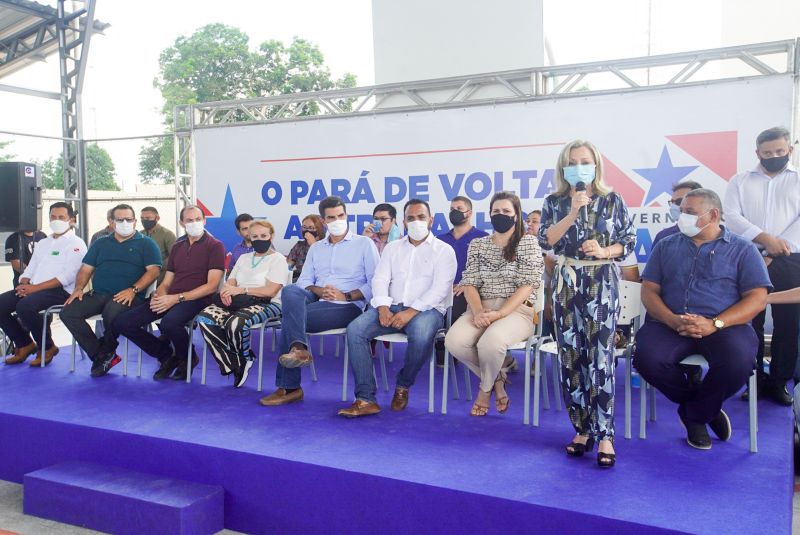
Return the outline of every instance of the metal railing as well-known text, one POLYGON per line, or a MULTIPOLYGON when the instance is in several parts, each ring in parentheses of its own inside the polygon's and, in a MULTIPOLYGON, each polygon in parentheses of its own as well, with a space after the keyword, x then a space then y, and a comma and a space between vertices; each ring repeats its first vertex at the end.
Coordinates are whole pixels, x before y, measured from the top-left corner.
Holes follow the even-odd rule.
MULTIPOLYGON (((174 129, 180 135, 193 129, 233 125, 328 118, 340 116, 422 110, 483 104, 559 98, 673 87, 775 75, 800 73, 800 60, 797 53, 799 39, 644 57, 557 66, 549 66, 482 74, 336 90, 280 95, 249 99, 183 105, 175 108, 174 129)), ((183 161, 176 142, 176 165, 183 161)), ((190 150, 184 143, 184 153, 190 150)))

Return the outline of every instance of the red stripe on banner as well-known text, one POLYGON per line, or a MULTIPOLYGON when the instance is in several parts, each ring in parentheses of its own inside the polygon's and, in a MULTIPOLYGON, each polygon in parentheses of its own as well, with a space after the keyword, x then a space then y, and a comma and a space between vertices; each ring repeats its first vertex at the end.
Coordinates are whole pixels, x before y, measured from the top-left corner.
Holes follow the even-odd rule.
POLYGON ((213 213, 199 200, 197 200, 197 204, 198 206, 202 211, 206 217, 213 216, 213 213))
POLYGON ((306 157, 297 158, 275 159, 261 160, 261 163, 274 163, 304 161, 365 158, 393 156, 401 156, 446 153, 512 149, 537 147, 560 146, 564 145, 563 141, 556 143, 532 144, 483 147, 448 149, 407 152, 383 153, 349 155, 306 157))

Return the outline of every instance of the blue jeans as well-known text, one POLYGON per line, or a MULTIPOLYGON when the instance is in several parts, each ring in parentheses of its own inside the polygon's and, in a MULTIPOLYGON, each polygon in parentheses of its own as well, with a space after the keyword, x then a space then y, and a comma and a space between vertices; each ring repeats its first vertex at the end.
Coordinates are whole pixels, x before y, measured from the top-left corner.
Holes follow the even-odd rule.
MULTIPOLYGON (((419 313, 411 319, 403 329, 382 326, 379 321, 378 309, 370 309, 350 323, 347 329, 347 340, 349 357, 355 382, 355 399, 375 403, 377 387, 374 376, 370 341, 377 336, 403 332, 409 338, 403 368, 397 373, 396 386, 407 388, 412 386, 419 371, 432 354, 435 334, 443 327, 444 317, 440 312, 434 309, 419 313)), ((408 308, 400 305, 391 305, 390 310, 393 314, 408 308)))
MULTIPOLYGON (((278 353, 283 354, 287 353, 293 344, 298 343, 308 346, 307 332, 320 332, 328 330, 347 327, 350 322, 361 314, 361 309, 355 304, 338 304, 327 301, 322 301, 311 292, 295 285, 288 285, 281 292, 282 317, 278 353)), ((277 388, 292 389, 299 388, 301 383, 301 368, 286 368, 278 362, 276 370, 276 384, 277 388)))

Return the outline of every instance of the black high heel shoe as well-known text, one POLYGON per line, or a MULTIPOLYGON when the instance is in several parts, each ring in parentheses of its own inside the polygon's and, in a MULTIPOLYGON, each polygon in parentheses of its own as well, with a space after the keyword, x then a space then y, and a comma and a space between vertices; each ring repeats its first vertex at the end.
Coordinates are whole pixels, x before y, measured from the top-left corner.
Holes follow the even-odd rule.
POLYGON ((615 464, 616 454, 612 454, 600 452, 598 452, 597 458, 597 462, 600 467, 605 468, 612 468, 615 464))
POLYGON ((595 440, 593 437, 587 439, 586 443, 582 443, 574 441, 566 445, 565 449, 567 454, 574 457, 580 457, 584 455, 584 453, 591 452, 594 446, 595 440))
POLYGON ((607 453, 599 451, 599 447, 598 446, 597 462, 599 467, 604 468, 610 468, 614 466, 616 461, 616 453, 607 453))

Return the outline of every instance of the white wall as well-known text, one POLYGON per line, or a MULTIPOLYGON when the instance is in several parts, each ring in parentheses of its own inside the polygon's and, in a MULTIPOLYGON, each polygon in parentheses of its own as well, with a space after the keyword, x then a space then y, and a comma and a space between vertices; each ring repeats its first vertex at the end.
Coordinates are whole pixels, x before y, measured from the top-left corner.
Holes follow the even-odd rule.
MULTIPOLYGON (((130 204, 135 210, 138 218, 141 209, 146 206, 153 206, 158 210, 161 218, 160 224, 171 230, 176 231, 176 215, 175 192, 174 186, 156 185, 144 185, 138 184, 136 192, 110 191, 89 191, 88 199, 89 209, 89 236, 106 225, 106 214, 109 209, 118 204, 123 203, 130 204)), ((63 199, 63 191, 53 190, 43 190, 43 214, 42 228, 49 234, 47 219, 47 208, 53 203, 63 199)), ((13 276, 10 265, 4 262, 4 256, 0 256, 0 293, 11 289, 13 276)), ((2 232, 0 245, 5 242, 7 234, 2 232)), ((138 230, 142 229, 141 224, 137 223, 138 230)))
POLYGON ((544 58, 542 0, 401 0, 372 0, 373 32, 376 84, 419 80, 541 66, 544 58))

